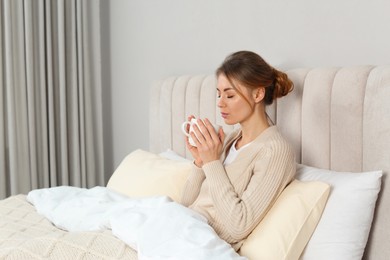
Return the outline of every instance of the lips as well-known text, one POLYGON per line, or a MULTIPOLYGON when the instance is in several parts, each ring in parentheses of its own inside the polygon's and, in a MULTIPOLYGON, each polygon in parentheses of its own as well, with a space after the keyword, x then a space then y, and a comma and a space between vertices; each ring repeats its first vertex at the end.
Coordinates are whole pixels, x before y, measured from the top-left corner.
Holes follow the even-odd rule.
POLYGON ((222 113, 221 111, 221 117, 223 118, 227 118, 228 114, 229 113, 222 113))

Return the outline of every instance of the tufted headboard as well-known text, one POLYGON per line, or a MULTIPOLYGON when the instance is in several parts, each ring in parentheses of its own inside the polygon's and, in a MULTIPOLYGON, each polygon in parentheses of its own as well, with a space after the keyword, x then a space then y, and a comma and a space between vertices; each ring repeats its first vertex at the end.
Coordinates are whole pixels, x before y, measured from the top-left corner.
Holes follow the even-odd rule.
MULTIPOLYGON (((267 108, 268 113, 285 137, 293 144, 298 162, 306 165, 338 171, 348 171, 357 172, 373 170, 383 170, 382 187, 378 200, 373 224, 365 253, 365 259, 387 259, 390 255, 389 240, 390 234, 390 66, 359 66, 355 67, 331 68, 295 69, 286 72, 295 84, 294 91, 267 108)), ((225 133, 230 131, 235 127, 225 125, 220 117, 216 104, 216 78, 212 75, 205 76, 185 76, 173 77, 156 82, 151 90, 150 119, 150 151, 160 152, 171 149, 183 156, 190 158, 190 154, 186 151, 184 138, 179 127, 190 113, 202 118, 206 117, 224 127, 225 133)))

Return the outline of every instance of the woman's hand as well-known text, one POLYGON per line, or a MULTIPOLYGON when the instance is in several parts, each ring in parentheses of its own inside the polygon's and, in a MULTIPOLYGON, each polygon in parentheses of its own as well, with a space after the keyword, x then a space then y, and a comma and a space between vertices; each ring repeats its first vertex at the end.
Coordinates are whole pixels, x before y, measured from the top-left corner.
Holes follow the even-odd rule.
POLYGON ((219 160, 221 155, 224 141, 225 135, 221 127, 217 133, 214 128, 208 119, 200 120, 202 119, 196 119, 199 126, 195 125, 193 127, 194 131, 190 133, 190 134, 196 145, 196 147, 190 146, 187 139, 187 147, 189 146, 193 147, 190 150, 195 159, 195 164, 200 167, 207 163, 215 160, 219 160), (194 153, 191 151, 193 149, 194 153))

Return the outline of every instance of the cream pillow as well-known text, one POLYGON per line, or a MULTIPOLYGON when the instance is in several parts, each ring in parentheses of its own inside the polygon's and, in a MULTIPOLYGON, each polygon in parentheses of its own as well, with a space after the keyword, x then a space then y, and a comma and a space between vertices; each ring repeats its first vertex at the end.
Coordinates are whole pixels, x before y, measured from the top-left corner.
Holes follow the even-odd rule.
POLYGON ((287 186, 265 217, 244 242, 239 252, 243 256, 245 256, 252 260, 268 260, 272 259, 285 260, 297 260, 305 247, 317 225, 320 219, 328 198, 330 190, 330 186, 326 183, 317 181, 305 182, 295 180, 287 186))
POLYGON ((127 155, 117 168, 109 180, 107 187, 122 194, 132 197, 142 197, 160 195, 165 195, 171 197, 174 201, 179 202, 181 197, 181 193, 187 178, 191 170, 191 162, 187 161, 176 161, 170 160, 149 152, 141 150, 137 150, 127 155))

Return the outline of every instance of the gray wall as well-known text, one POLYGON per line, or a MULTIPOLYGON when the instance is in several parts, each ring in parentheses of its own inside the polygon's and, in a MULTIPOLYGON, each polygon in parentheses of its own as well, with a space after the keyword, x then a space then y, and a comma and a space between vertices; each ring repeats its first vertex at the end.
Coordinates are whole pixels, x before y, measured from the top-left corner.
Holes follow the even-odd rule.
POLYGON ((138 148, 148 149, 149 143, 148 105, 151 85, 154 80, 174 75, 212 73, 226 55, 234 51, 245 49, 255 51, 276 67, 283 70, 300 67, 362 65, 373 64, 378 65, 390 63, 390 14, 390 0, 341 0, 316 1, 302 0, 275 0, 271 1, 261 0, 153 0, 116 0, 102 2, 102 31, 104 94, 103 100, 105 129, 106 169, 108 175, 117 167, 125 155, 138 148))

